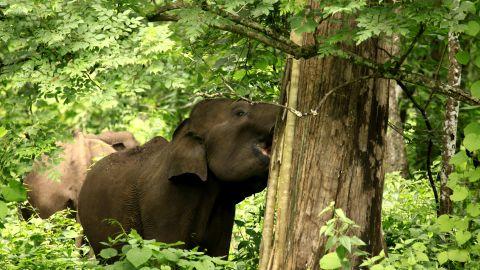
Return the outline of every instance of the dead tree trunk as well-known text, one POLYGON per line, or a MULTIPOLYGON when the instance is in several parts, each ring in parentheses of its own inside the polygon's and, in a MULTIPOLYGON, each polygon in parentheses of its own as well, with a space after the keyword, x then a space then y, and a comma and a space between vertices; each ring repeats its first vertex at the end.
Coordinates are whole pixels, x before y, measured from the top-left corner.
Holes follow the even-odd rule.
MULTIPOLYGON (((320 257, 324 254, 326 241, 319 236, 320 227, 332 216, 326 215, 319 217, 319 213, 332 201, 360 226, 355 233, 367 243, 366 251, 376 254, 382 249, 381 232, 381 211, 384 171, 383 166, 388 108, 388 81, 375 79, 371 71, 348 61, 333 57, 293 60, 292 65, 288 66, 286 80, 283 84, 283 95, 287 100, 286 104, 301 111, 306 112, 321 105, 316 116, 297 117, 292 112, 287 111, 277 127, 276 141, 272 163, 270 180, 261 255, 260 269, 318 269, 320 257), (276 194, 277 222, 273 227, 272 203, 276 194), (296 91, 296 103, 292 95, 291 90, 296 91), (296 117, 294 121, 290 117, 296 117)), ((344 49, 352 51, 372 60, 381 61, 385 57, 378 48, 378 41, 371 39, 356 47, 344 45, 344 49)), ((327 21, 320 25, 315 35, 328 35, 342 27, 338 22, 334 23, 327 21)), ((296 41, 303 45, 314 45, 314 34, 309 34, 296 41)), ((313 0, 311 5, 318 5, 313 0)), ((345 19, 346 23, 354 23, 345 19)))
MULTIPOLYGON (((438 213, 439 215, 452 213, 452 203, 449 197, 452 193, 451 189, 447 187, 448 179, 449 174, 453 171, 453 166, 449 164, 451 158, 455 153, 456 148, 457 130, 459 107, 459 101, 449 97, 446 101, 445 110, 445 117, 443 126, 442 153, 442 167, 440 173, 440 204, 438 213)), ((448 38, 448 57, 449 61, 448 80, 448 84, 456 87, 460 86, 461 80, 461 66, 458 62, 455 57, 460 48, 457 34, 450 32, 448 38)), ((456 1, 457 5, 458 7, 458 1, 456 1)))

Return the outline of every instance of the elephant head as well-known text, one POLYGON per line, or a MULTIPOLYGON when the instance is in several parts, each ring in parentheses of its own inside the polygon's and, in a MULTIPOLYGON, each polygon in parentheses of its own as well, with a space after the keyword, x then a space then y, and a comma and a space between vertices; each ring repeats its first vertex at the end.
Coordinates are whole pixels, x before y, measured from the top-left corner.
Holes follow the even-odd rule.
POLYGON ((131 132, 125 131, 114 132, 112 131, 105 131, 98 135, 88 134, 85 138, 94 139, 98 139, 110 145, 117 151, 133 148, 140 145, 131 132))
POLYGON ((227 99, 213 99, 201 102, 194 107, 189 118, 183 121, 174 133, 170 153, 170 165, 168 169, 168 178, 173 181, 186 177, 190 178, 194 176, 202 182, 213 177, 221 183, 223 187, 238 191, 244 197, 261 190, 266 186, 274 123, 280 108, 275 106, 262 103, 250 103, 243 101, 234 101, 227 99))

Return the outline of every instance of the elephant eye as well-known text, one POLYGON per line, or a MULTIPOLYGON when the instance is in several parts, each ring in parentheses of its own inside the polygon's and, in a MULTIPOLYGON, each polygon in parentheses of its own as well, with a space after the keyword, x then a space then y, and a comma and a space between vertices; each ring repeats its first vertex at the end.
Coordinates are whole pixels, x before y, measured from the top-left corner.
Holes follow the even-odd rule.
POLYGON ((247 113, 243 111, 239 110, 241 111, 237 111, 235 114, 236 116, 241 117, 246 115, 247 113))

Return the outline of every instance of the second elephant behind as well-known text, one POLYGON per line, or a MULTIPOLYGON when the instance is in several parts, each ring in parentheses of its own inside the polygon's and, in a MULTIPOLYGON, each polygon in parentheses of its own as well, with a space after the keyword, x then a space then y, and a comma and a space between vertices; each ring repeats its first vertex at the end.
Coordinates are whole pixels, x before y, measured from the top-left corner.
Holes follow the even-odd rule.
MULTIPOLYGON (((58 165, 51 167, 50 160, 46 156, 42 156, 42 160, 35 163, 31 172, 29 172, 24 180, 24 185, 28 192, 28 201, 41 218, 47 218, 58 211, 69 208, 73 210, 77 210, 78 200, 78 195, 85 179, 88 170, 93 162, 118 150, 138 146, 138 143, 132 134, 126 131, 116 132, 108 131, 99 135, 89 134, 84 134, 81 132, 75 132, 73 141, 66 143, 58 143, 62 150, 60 154, 61 161, 58 165)), ((33 214, 30 209, 24 208, 22 210, 23 217, 27 219, 33 214)))

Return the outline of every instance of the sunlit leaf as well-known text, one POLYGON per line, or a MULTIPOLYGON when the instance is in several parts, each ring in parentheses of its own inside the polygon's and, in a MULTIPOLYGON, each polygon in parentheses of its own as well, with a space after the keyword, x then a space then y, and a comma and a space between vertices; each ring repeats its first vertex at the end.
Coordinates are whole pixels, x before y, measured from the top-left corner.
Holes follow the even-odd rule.
POLYGON ((469 53, 464 51, 459 51, 455 56, 455 57, 460 64, 465 65, 470 61, 470 57, 469 53))
POLYGON ((341 267, 342 266, 341 261, 336 252, 332 252, 323 256, 320 260, 320 268, 325 269, 337 269, 341 267))
POLYGON ((126 253, 126 257, 129 262, 134 266, 138 268, 140 266, 148 261, 152 255, 152 250, 148 248, 132 248, 126 253))
POLYGON ((468 194, 468 188, 459 186, 453 190, 453 194, 449 196, 451 200, 456 202, 465 200, 467 198, 468 194))

